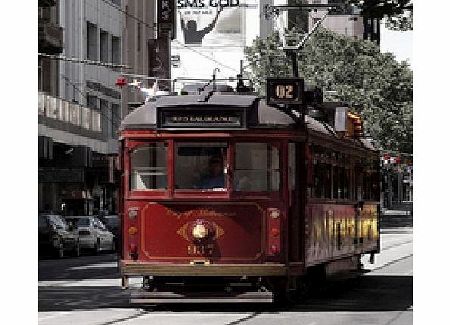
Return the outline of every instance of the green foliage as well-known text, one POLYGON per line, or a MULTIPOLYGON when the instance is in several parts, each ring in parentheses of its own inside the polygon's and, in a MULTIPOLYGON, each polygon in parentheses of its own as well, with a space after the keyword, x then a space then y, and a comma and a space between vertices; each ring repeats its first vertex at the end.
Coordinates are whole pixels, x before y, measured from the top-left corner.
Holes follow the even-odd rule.
MULTIPOLYGON (((320 28, 316 33, 307 43, 299 58, 299 74, 310 84, 316 85, 326 90, 333 90, 338 93, 334 95, 325 95, 324 101, 345 101, 363 116, 365 129, 378 143, 382 149, 412 153, 412 126, 413 74, 407 62, 398 63, 390 53, 382 54, 377 45, 369 41, 354 40, 320 28)), ((265 79, 270 76, 292 76, 291 61, 281 49, 281 43, 276 32, 275 33, 266 39, 257 38, 251 47, 246 48, 245 53, 251 70, 249 74, 257 90, 261 95, 265 95, 265 79)))

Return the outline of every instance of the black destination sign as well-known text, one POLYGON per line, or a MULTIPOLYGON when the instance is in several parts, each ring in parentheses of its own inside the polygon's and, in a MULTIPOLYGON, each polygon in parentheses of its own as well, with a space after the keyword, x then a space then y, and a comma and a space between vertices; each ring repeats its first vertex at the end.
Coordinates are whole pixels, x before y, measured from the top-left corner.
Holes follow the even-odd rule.
POLYGON ((244 110, 210 110, 171 110, 164 109, 159 110, 158 123, 158 127, 164 129, 193 129, 191 128, 199 129, 238 129, 245 128, 245 123, 244 110))
POLYGON ((266 93, 267 97, 267 105, 276 104, 302 104, 304 96, 303 97, 304 89, 304 80, 300 78, 267 78, 267 89, 266 93))

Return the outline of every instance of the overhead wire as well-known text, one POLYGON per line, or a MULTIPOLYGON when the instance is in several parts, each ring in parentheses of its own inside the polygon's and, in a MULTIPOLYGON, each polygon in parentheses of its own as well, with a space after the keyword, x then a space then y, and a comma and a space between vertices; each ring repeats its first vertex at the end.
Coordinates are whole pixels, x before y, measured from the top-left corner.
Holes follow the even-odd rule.
MULTIPOLYGON (((96 111, 100 113, 100 115, 107 119, 110 123, 111 121, 112 126, 117 127, 120 125, 120 121, 115 121, 103 112, 101 108, 99 108, 95 107, 95 108, 88 106, 88 104, 87 103, 86 107, 92 108, 96 110, 96 111)), ((63 75, 62 74, 62 78, 66 81, 65 82, 70 84, 86 101, 86 104, 88 101, 88 97, 79 89, 77 85, 70 80, 67 76, 63 75)), ((113 113, 112 109, 111 112, 113 113)))

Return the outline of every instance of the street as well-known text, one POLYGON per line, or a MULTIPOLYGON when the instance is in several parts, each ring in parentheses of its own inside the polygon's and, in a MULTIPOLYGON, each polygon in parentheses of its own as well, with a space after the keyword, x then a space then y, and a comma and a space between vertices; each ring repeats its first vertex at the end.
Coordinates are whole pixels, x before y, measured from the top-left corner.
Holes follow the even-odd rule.
MULTIPOLYGON (((284 308, 277 308, 270 305, 256 305, 234 304, 228 305, 132 306, 128 304, 128 292, 121 290, 115 254, 103 254, 99 256, 82 256, 78 258, 67 258, 62 260, 46 259, 39 261, 39 325, 68 324, 99 325, 119 324, 123 325, 136 324, 245 324, 272 324, 276 322, 282 324, 326 325, 337 324, 388 324, 393 325, 412 324, 413 312, 413 228, 394 228, 381 231, 381 254, 376 256, 375 264, 370 264, 366 255, 363 260, 367 272, 355 283, 348 283, 331 286, 319 294, 315 294, 292 306, 284 308)), ((136 279, 130 284, 138 286, 141 279, 136 279)))

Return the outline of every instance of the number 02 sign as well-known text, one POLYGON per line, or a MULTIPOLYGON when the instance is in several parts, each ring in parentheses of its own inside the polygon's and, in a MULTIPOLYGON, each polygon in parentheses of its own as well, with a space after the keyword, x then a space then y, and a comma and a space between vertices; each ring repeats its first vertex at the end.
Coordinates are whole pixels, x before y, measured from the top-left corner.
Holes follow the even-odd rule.
POLYGON ((276 104, 303 104, 304 80, 300 78, 267 78, 267 105, 276 104))

